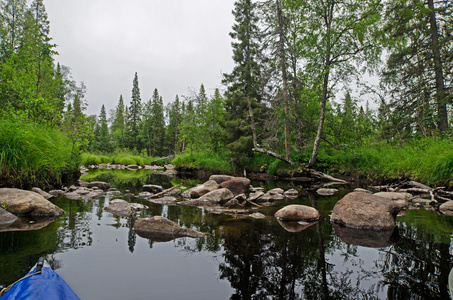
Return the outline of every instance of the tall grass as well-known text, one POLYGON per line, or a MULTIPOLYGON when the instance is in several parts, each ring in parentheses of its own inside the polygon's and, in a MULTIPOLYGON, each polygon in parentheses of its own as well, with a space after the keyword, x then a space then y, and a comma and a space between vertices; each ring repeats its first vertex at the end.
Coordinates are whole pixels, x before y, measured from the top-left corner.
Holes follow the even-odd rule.
POLYGON ((199 169, 212 172, 233 173, 234 171, 234 167, 231 161, 226 154, 222 153, 206 152, 194 152, 193 154, 185 153, 177 156, 170 162, 177 167, 189 169, 199 169))
POLYGON ((0 121, 0 178, 3 183, 17 185, 23 187, 27 187, 33 184, 39 185, 52 184, 60 184, 66 176, 77 171, 79 166, 79 161, 76 155, 77 149, 73 149, 73 145, 70 139, 62 133, 59 129, 51 128, 25 121, 13 121, 4 119, 0 121))
MULTIPOLYGON (((158 158, 151 157, 147 157, 121 152, 123 153, 117 153, 110 155, 99 155, 91 153, 81 153, 81 161, 82 165, 95 165, 103 163, 109 163, 125 165, 140 165, 142 166, 150 163, 158 158)), ((162 160, 156 163, 162 164, 167 162, 164 160, 162 160)))
POLYGON ((347 173, 359 170, 370 176, 378 176, 394 178, 408 178, 422 182, 431 185, 448 185, 453 186, 453 143, 451 139, 443 139, 435 137, 431 137, 408 141, 402 141, 395 145, 387 144, 382 144, 358 148, 350 151, 337 151, 330 156, 322 157, 329 165, 336 166, 347 173))

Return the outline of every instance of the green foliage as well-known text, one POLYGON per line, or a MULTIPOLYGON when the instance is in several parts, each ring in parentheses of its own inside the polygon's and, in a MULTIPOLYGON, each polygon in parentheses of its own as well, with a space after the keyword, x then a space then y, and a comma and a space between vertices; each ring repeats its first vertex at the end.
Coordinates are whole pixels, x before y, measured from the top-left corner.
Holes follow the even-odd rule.
POLYGON ((171 162, 174 165, 179 168, 188 169, 199 169, 214 172, 229 173, 233 173, 234 169, 230 159, 224 154, 211 152, 195 152, 191 154, 187 153, 181 154, 176 156, 171 162))
POLYGON ((78 171, 79 161, 75 153, 70 140, 60 130, 26 121, 19 122, 4 119, 0 121, 0 180, 6 182, 17 183, 21 186, 28 186, 34 183, 62 183, 63 179, 73 173, 78 171))

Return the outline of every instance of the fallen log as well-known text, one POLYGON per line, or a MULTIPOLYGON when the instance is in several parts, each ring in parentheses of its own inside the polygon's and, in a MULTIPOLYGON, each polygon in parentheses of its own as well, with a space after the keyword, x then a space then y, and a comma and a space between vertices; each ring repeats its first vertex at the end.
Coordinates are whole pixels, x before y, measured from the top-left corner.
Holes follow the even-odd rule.
POLYGON ((257 152, 273 157, 281 160, 288 163, 288 164, 293 165, 294 163, 290 160, 283 156, 274 152, 260 148, 253 148, 252 151, 257 152))
POLYGON ((153 195, 148 198, 158 198, 158 197, 167 193, 180 186, 182 186, 182 184, 177 184, 179 185, 176 185, 163 191, 153 195))

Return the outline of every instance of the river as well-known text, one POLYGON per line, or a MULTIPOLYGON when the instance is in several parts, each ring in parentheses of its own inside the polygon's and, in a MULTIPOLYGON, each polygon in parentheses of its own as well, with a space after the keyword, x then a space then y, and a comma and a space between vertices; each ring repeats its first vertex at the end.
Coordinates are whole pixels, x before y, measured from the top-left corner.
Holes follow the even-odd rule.
POLYGON ((22 232, 0 232, 0 284, 7 285, 24 275, 40 256, 44 256, 81 299, 449 299, 448 275, 452 267, 453 246, 452 241, 453 219, 423 208, 408 211, 406 215, 397 218, 397 230, 392 237, 394 244, 375 248, 346 243, 336 234, 328 216, 336 202, 350 191, 346 186, 333 196, 320 196, 314 193, 307 193, 308 187, 288 182, 251 182, 255 186, 261 186, 267 189, 277 187, 297 189, 302 196, 292 200, 285 200, 273 206, 259 209, 266 219, 241 218, 237 215, 212 214, 201 208, 159 205, 133 197, 123 196, 128 191, 139 193, 143 184, 158 184, 166 188, 179 183, 189 187, 201 182, 199 179, 170 177, 145 171, 136 172, 132 171, 110 172, 92 171, 85 180, 105 180, 122 192, 122 196, 106 195, 95 201, 71 200, 61 196, 52 201, 67 212, 44 229, 22 232), (206 233, 206 238, 180 238, 167 242, 156 242, 137 236, 132 227, 137 219, 156 215, 163 216, 184 226, 206 233), (288 204, 302 204, 317 207, 321 214, 320 221, 300 232, 288 232, 272 217, 276 210, 288 204), (130 217, 117 217, 102 209, 112 200, 117 198, 149 205, 149 209, 130 217))

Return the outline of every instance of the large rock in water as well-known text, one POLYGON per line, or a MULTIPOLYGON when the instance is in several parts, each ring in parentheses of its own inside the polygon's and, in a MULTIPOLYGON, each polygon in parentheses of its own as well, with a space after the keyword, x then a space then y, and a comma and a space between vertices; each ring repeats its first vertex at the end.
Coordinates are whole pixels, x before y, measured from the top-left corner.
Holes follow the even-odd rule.
POLYGON ((448 201, 439 206, 439 211, 443 214, 449 216, 453 216, 453 201, 448 201))
POLYGON ((0 229, 8 226, 18 219, 17 216, 14 215, 4 209, 0 207, 0 229))
POLYGON ((139 211, 144 210, 148 208, 149 207, 138 203, 130 203, 124 200, 119 199, 115 199, 110 201, 108 206, 103 209, 115 215, 124 216, 129 216, 134 214, 139 211))
POLYGON ((217 182, 219 184, 220 184, 226 181, 230 180, 234 178, 234 176, 226 175, 211 175, 209 179, 209 180, 213 180, 217 182))
POLYGON ((183 228, 176 223, 165 218, 160 216, 155 216, 150 218, 145 218, 139 219, 135 222, 134 229, 139 236, 150 239, 154 241, 169 241, 181 237, 186 237, 201 238, 205 236, 205 234, 191 229, 183 228))
POLYGON ((402 206, 391 200, 366 193, 358 192, 353 192, 348 194, 336 203, 331 215, 331 222, 351 228, 389 230, 395 227, 395 219, 397 215, 402 208, 402 206))
POLYGON ((42 196, 34 192, 11 188, 2 188, 0 191, 0 205, 6 205, 7 210, 12 213, 16 215, 23 215, 37 217, 57 217, 63 215, 65 212, 61 209, 47 200, 42 196))
POLYGON ((219 186, 214 180, 210 180, 202 184, 197 186, 190 189, 181 194, 185 197, 194 198, 198 198, 210 192, 219 188, 219 186))
POLYGON ((222 182, 220 185, 222 188, 226 188, 230 190, 235 196, 240 194, 247 193, 249 190, 251 181, 247 178, 243 177, 235 177, 227 181, 222 182))
POLYGON ((277 211, 274 215, 278 220, 285 221, 314 221, 318 219, 320 215, 317 209, 308 206, 302 205, 298 205, 288 205, 277 211))

